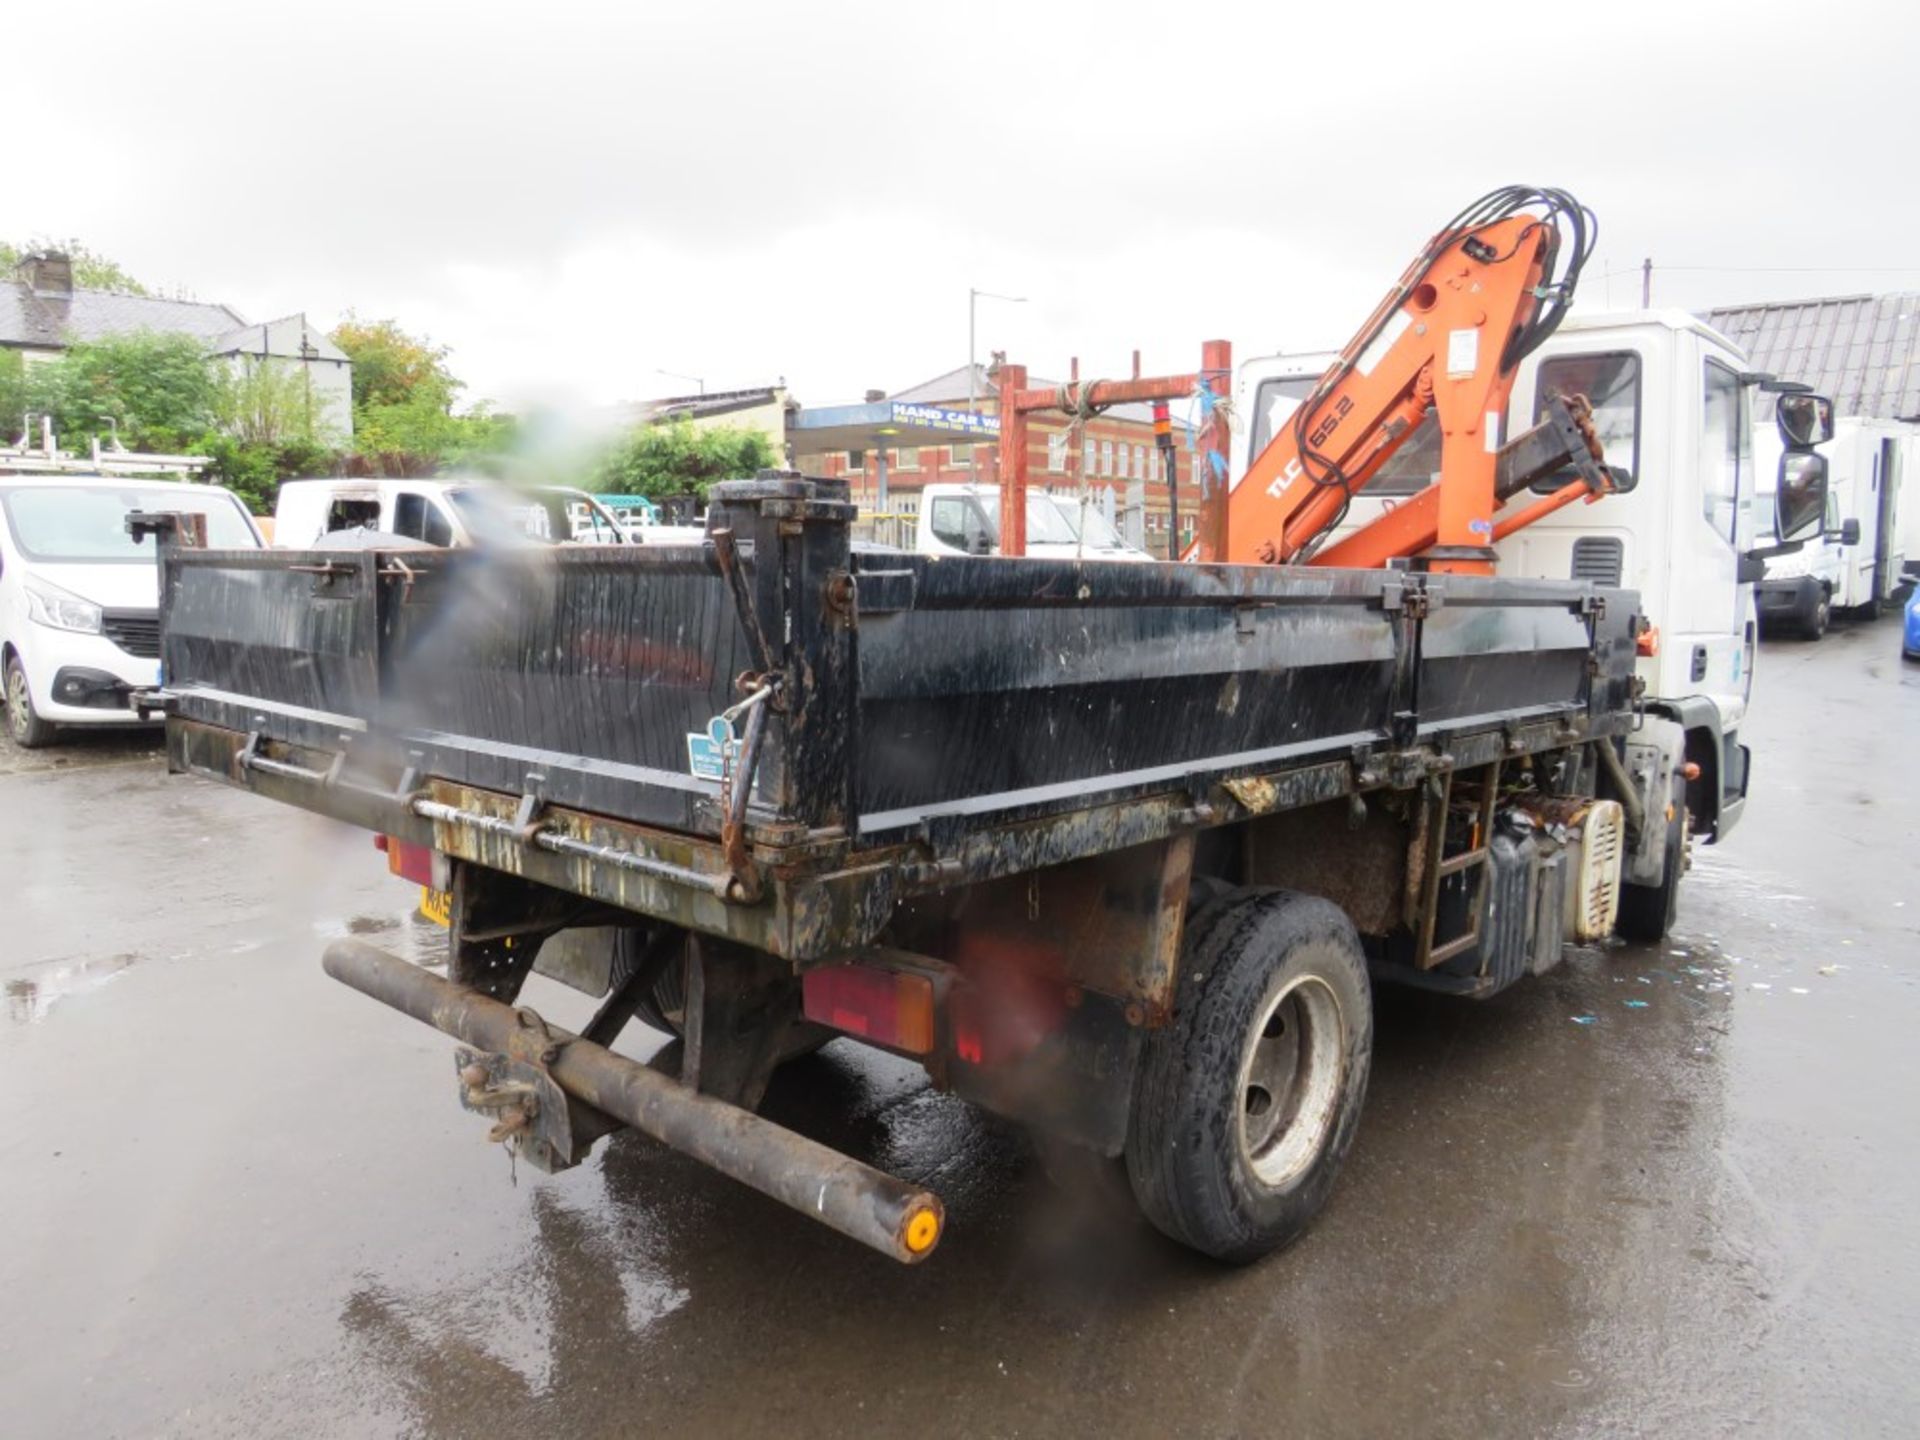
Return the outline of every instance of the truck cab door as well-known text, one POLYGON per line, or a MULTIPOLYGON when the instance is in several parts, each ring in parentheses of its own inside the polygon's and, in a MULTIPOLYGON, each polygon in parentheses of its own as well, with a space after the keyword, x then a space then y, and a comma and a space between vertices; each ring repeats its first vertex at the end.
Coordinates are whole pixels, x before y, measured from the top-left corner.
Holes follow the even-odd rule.
POLYGON ((1698 485, 1674 487, 1672 575, 1666 644, 1682 672, 1672 676, 1678 694, 1711 697, 1729 730, 1744 711, 1749 685, 1748 624, 1752 617, 1752 586, 1739 581, 1741 546, 1753 544, 1755 483, 1748 388, 1732 365, 1710 355, 1703 357, 1697 373, 1693 469, 1698 485))

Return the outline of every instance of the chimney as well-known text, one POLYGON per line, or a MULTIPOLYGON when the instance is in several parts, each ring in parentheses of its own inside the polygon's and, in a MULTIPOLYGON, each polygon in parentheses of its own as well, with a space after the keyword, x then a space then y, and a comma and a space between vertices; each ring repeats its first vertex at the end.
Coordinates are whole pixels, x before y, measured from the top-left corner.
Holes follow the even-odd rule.
POLYGON ((864 398, 866 403, 878 403, 887 400, 887 392, 879 389, 869 389, 865 391, 864 398))
POLYGON ((18 278, 26 283, 36 298, 60 300, 70 299, 73 291, 72 268, 69 256, 64 251, 47 250, 27 253, 19 262, 16 272, 18 278))

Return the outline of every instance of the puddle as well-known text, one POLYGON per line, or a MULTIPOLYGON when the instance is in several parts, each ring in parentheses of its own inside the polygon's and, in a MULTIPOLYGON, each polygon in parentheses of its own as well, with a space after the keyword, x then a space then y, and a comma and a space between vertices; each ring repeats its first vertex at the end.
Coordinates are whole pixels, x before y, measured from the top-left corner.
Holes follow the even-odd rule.
POLYGON ((18 1024, 34 1024, 44 1020, 59 1001, 100 988, 143 957, 131 952, 98 958, 67 961, 52 961, 31 967, 32 974, 6 979, 4 989, 8 1018, 18 1024))

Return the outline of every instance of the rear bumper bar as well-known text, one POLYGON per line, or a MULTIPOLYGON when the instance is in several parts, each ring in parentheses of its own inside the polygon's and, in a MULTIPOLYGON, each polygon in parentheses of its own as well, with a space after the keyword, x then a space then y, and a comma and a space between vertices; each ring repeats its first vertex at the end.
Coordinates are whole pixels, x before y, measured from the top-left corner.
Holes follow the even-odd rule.
POLYGON ((770 1122, 746 1110, 685 1087, 674 1078, 563 1031, 547 1029, 535 1016, 464 988, 376 947, 348 938, 327 947, 322 966, 331 977, 480 1050, 502 1054, 523 1050, 518 1038, 533 1027, 553 1042, 539 1059, 547 1078, 569 1097, 635 1129, 896 1260, 915 1264, 933 1251, 944 1223, 944 1211, 936 1195, 770 1122))

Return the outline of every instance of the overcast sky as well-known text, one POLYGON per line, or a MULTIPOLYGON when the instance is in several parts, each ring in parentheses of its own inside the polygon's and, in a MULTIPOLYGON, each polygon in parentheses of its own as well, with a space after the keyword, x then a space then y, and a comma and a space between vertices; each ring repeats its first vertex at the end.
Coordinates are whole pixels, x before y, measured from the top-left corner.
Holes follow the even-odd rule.
POLYGON ((692 390, 663 369, 728 388, 785 378, 810 405, 903 387, 964 362, 969 285, 1030 297, 1025 305, 980 302, 980 354, 1003 348, 1039 375, 1124 372, 1137 345, 1150 372, 1192 368, 1202 338, 1228 337, 1239 356, 1342 344, 1428 234, 1475 195, 1512 180, 1566 187, 1598 213, 1603 231, 1584 301, 1634 304, 1641 257, 1655 258, 1654 301, 1683 305, 1920 287, 1920 191, 1901 173, 1912 150, 1916 8, 1896 3, 1489 5, 949 5, 731 4, 289 4, 66 3, 15 11, 7 21, 10 156, 0 236, 77 236, 149 283, 228 303, 253 320, 303 310, 325 327, 348 309, 432 335, 477 397, 596 403, 692 390))

